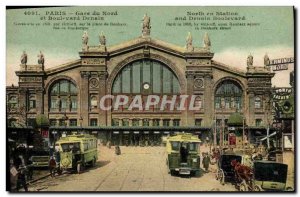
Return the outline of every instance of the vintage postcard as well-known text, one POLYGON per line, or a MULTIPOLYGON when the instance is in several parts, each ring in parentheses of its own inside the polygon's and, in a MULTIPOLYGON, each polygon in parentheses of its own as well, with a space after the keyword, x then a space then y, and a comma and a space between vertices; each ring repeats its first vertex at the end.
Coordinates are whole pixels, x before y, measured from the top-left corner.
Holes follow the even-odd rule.
POLYGON ((294 53, 294 7, 155 7, 76 7, 6 7, 6 103, 7 191, 15 192, 187 192, 295 192, 295 154, 294 53))

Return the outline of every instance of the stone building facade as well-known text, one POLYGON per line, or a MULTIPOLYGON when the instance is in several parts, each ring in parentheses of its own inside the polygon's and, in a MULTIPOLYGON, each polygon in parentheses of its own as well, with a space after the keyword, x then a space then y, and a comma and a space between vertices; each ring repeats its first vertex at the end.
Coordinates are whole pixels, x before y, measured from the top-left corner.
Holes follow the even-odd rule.
POLYGON ((242 115, 248 128, 264 129, 272 122, 271 105, 271 79, 274 75, 266 66, 260 67, 253 66, 253 57, 249 55, 247 63, 247 71, 245 72, 213 60, 214 53, 210 49, 211 44, 208 35, 204 35, 203 46, 193 46, 191 34, 187 38, 186 47, 177 46, 151 37, 150 30, 144 27, 141 37, 113 46, 106 46, 106 38, 102 33, 99 38, 100 42, 98 46, 90 46, 88 42, 83 40, 83 47, 79 54, 80 58, 71 62, 51 68, 44 67, 44 61, 39 61, 38 65, 28 65, 23 62, 20 66, 20 70, 15 72, 19 79, 18 86, 12 87, 7 87, 8 124, 20 121, 20 116, 15 115, 18 107, 25 110, 27 126, 41 113, 48 117, 50 124, 49 129, 58 131, 84 129, 91 131, 106 139, 113 138, 114 133, 119 134, 118 127, 129 128, 123 133, 150 134, 154 132, 151 126, 162 134, 170 128, 175 128, 179 131, 189 127, 191 132, 201 131, 211 133, 214 126, 226 126, 226 122, 232 113, 238 112, 242 115), (195 105, 200 106, 200 110, 194 110, 172 111, 167 109, 161 110, 155 107, 143 111, 129 110, 125 107, 106 111, 99 108, 101 98, 106 95, 118 95, 125 94, 130 98, 138 94, 144 96, 151 94, 160 96, 165 95, 196 95, 195 105), (134 127, 136 131, 131 131, 129 127, 134 127))

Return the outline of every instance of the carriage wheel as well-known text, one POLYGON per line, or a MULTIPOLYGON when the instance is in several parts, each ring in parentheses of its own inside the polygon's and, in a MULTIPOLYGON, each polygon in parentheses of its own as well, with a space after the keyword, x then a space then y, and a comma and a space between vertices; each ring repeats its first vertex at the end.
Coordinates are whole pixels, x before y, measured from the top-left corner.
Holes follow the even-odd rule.
POLYGON ((221 168, 218 172, 218 178, 221 184, 224 185, 225 183, 225 175, 223 170, 221 168))
POLYGON ((259 185, 255 185, 253 189, 253 191, 262 191, 262 189, 259 185))
POLYGON ((245 191, 248 191, 248 188, 246 183, 245 182, 244 180, 239 186, 239 191, 243 191, 241 192, 245 191))

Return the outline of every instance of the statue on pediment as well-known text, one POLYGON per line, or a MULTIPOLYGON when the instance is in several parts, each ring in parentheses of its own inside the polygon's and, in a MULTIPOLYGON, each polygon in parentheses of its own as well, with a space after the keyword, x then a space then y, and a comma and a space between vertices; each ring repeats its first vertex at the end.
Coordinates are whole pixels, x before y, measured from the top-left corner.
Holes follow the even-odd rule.
POLYGON ((99 34, 99 39, 100 45, 105 46, 106 44, 106 38, 102 30, 100 36, 99 34))
POLYGON ((253 56, 251 54, 250 52, 250 54, 247 58, 247 66, 253 66, 253 56))
POLYGON ((83 47, 82 48, 83 50, 87 50, 88 48, 88 38, 89 40, 87 31, 84 31, 83 35, 82 36, 82 41, 83 47))
POLYGON ((142 31, 142 35, 145 36, 149 36, 150 34, 151 25, 150 24, 150 17, 145 14, 142 21, 143 21, 142 31))
POLYGON ((188 32, 188 35, 186 39, 186 50, 189 51, 193 51, 194 48, 192 43, 193 41, 192 36, 190 32, 188 32))
POLYGON ((267 52, 264 57, 264 66, 269 66, 270 64, 270 60, 267 54, 267 52))
POLYGON ((27 63, 27 55, 25 51, 23 51, 23 53, 21 57, 21 64, 22 64, 26 65, 27 63))
POLYGON ((41 50, 39 55, 38 53, 38 64, 44 65, 45 59, 43 54, 41 50))
POLYGON ((204 48, 208 48, 208 50, 211 46, 211 42, 207 32, 204 34, 203 44, 204 42, 204 48))

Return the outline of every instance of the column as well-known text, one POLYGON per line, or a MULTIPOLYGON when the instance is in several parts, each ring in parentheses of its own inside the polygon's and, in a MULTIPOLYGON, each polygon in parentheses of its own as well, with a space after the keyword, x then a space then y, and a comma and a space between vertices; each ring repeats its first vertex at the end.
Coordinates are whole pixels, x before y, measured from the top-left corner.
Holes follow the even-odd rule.
POLYGON ((139 126, 143 126, 143 119, 139 119, 139 126))
POLYGON ((204 76, 204 92, 202 104, 205 114, 205 115, 203 119, 203 126, 211 126, 212 124, 213 117, 214 111, 214 100, 213 87, 212 76, 209 74, 208 74, 204 76))
POLYGON ((163 126, 163 119, 159 119, 159 126, 163 126))
MULTIPOLYGON (((98 104, 100 107, 100 101, 102 97, 106 95, 106 86, 107 72, 105 71, 100 71, 102 72, 98 72, 99 84, 99 98, 98 100, 99 104, 98 104)), ((99 124, 102 125, 108 125, 108 120, 107 122, 108 115, 107 111, 105 111, 100 109, 99 112, 99 124)))
MULTIPOLYGON (((36 90, 36 113, 39 114, 44 114, 44 101, 43 92, 44 91, 42 87, 38 88, 36 90)), ((45 106, 47 109, 48 107, 48 105, 45 106)))
POLYGON ((149 126, 153 126, 153 119, 149 119, 149 126))
POLYGON ((172 127, 173 125, 173 123, 174 119, 172 119, 174 118, 170 119, 170 122, 169 126, 172 127))
POLYGON ((83 118, 82 125, 82 127, 90 125, 88 123, 89 111, 88 107, 89 103, 89 81, 88 81, 90 76, 90 72, 82 71, 80 72, 81 76, 81 83, 80 100, 80 113, 83 118))
MULTIPOLYGON (((194 73, 189 72, 187 71, 188 73, 186 74, 187 82, 187 95, 189 95, 188 101, 192 100, 191 99, 191 95, 193 95, 194 89, 194 73)), ((186 106, 186 110, 183 113, 185 114, 186 126, 189 125, 193 125, 194 119, 194 112, 190 110, 189 109, 190 102, 186 102, 189 104, 186 106)))

